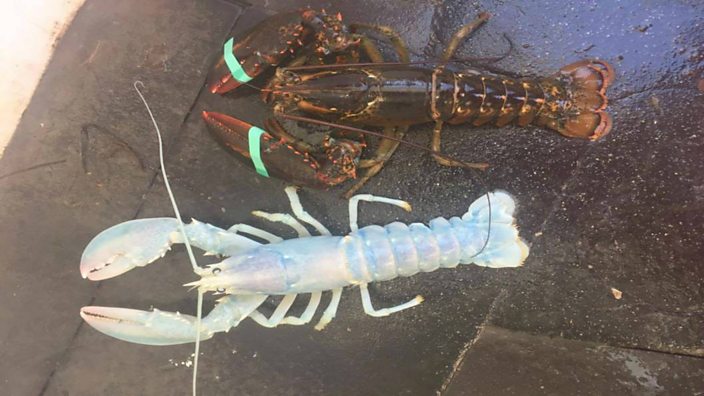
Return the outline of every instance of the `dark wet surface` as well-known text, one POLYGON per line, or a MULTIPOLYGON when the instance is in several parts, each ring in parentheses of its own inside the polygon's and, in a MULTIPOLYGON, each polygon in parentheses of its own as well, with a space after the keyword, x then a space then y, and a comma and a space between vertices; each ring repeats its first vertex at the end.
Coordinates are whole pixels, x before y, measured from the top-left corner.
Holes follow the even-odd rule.
MULTIPOLYGON (((200 387, 203 394, 431 394, 439 390, 454 394, 577 393, 694 394, 704 388, 704 298, 702 256, 704 173, 702 169, 704 94, 700 89, 704 64, 704 8, 696 2, 597 3, 449 2, 360 2, 320 6, 343 12, 346 20, 392 25, 407 42, 415 61, 437 57, 453 32, 483 10, 495 16, 459 49, 462 57, 502 55, 513 42, 513 52, 492 67, 527 75, 546 75, 573 61, 597 56, 615 65, 618 79, 609 93, 614 131, 598 143, 570 140, 537 128, 446 128, 443 150, 462 159, 493 164, 483 177, 491 187, 507 190, 517 198, 520 232, 533 248, 522 269, 494 271, 471 266, 377 284, 371 291, 377 306, 390 306, 420 293, 427 299, 421 306, 380 320, 364 315, 356 289, 345 290, 337 317, 325 331, 317 332, 310 326, 264 329, 249 321, 202 344, 200 387), (624 292, 620 301, 611 296, 611 287, 624 292), (569 365, 570 384, 557 380, 564 375, 569 365)), ((133 217, 168 216, 172 213, 157 169, 156 142, 146 114, 131 84, 139 78, 166 137, 168 170, 183 214, 224 227, 240 222, 282 231, 248 215, 251 210, 283 211, 287 206, 282 182, 260 177, 213 142, 198 114, 202 109, 221 111, 259 125, 266 112, 254 91, 217 99, 201 88, 214 56, 233 28, 238 32, 273 13, 312 3, 300 2, 246 6, 223 2, 125 2, 110 4, 88 0, 65 35, 0 164, 0 272, 0 383, 9 394, 189 394, 192 346, 148 347, 112 340, 81 323, 79 307, 92 304, 195 312, 195 296, 179 285, 194 279, 180 247, 153 265, 98 284, 79 278, 78 265, 83 248, 97 232, 133 217)), ((362 223, 408 222, 461 214, 484 191, 481 183, 459 170, 438 167, 427 155, 403 147, 362 192, 410 200, 415 210, 409 214, 376 205, 362 205, 362 223)), ((329 192, 303 191, 303 206, 337 233, 347 232, 347 207, 339 188, 329 192)), ((410 141, 428 145, 430 126, 412 127, 410 141)))

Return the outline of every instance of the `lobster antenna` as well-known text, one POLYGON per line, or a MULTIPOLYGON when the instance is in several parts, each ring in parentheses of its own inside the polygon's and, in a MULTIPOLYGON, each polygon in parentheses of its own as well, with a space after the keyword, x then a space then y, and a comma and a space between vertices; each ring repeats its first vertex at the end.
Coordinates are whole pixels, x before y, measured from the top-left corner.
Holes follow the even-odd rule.
POLYGON ((449 63, 457 63, 462 64, 471 62, 482 61, 493 62, 503 59, 503 57, 471 57, 469 58, 454 58, 448 61, 434 60, 407 62, 380 62, 376 63, 372 62, 333 64, 311 65, 288 67, 282 67, 281 69, 288 71, 316 70, 321 69, 337 69, 351 67, 359 67, 376 66, 380 67, 418 65, 443 65, 449 63))
POLYGON ((490 193, 490 188, 485 178, 478 172, 472 168, 463 168, 470 170, 475 178, 479 181, 485 191, 485 195, 487 199, 487 203, 489 211, 488 218, 487 235, 481 248, 478 252, 469 257, 471 258, 475 257, 482 253, 486 248, 488 246, 491 234, 492 218, 492 207, 490 193))
POLYGON ((262 91, 266 89, 254 85, 246 82, 243 83, 241 83, 241 84, 249 87, 254 89, 258 91, 262 91))
POLYGON ((484 251, 488 245, 491 233, 492 211, 489 185, 476 169, 484 170, 490 165, 486 163, 469 163, 459 160, 435 150, 408 141, 403 139, 387 136, 382 133, 367 130, 306 117, 292 115, 281 113, 279 116, 286 119, 333 127, 378 137, 398 142, 417 149, 431 153, 452 163, 461 168, 470 170, 478 181, 479 180, 486 193, 484 194, 487 198, 489 213, 487 236, 481 249, 471 257, 475 257, 484 251))
POLYGON ((453 158, 440 152, 421 145, 402 139, 385 135, 381 133, 344 125, 334 123, 301 116, 291 115, 282 113, 278 115, 282 118, 326 126, 347 130, 394 141, 414 148, 423 151, 425 151, 451 162, 457 167, 484 170, 489 167, 489 163, 470 163, 453 158))
MULTIPOLYGON (((151 119, 157 135, 158 141, 160 165, 164 181, 174 212, 179 224, 179 229, 183 237, 189 259, 195 273, 198 274, 200 270, 192 250, 189 240, 185 231, 184 225, 174 196, 171 189, 165 169, 163 147, 163 143, 159 127, 151 110, 145 98, 139 88, 139 86, 144 87, 144 83, 138 80, 133 83, 133 85, 145 106, 151 119)), ((200 332, 202 317, 203 293, 199 289, 198 293, 195 350, 192 389, 193 396, 197 396, 197 374, 200 338, 200 332)))

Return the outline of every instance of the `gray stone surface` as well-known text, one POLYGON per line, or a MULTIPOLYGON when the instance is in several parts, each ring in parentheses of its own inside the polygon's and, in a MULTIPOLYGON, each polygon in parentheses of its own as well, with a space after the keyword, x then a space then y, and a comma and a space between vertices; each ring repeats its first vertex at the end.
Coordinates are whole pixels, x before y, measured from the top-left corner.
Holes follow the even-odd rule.
MULTIPOLYGON (((94 235, 111 225, 136 217, 169 216, 172 212, 157 171, 156 142, 146 114, 131 85, 139 78, 166 137, 168 170, 183 214, 224 227, 240 221, 281 231, 248 215, 251 210, 281 211, 288 207, 281 181, 262 178, 215 143, 198 116, 203 109, 221 111, 260 125, 267 110, 254 90, 244 88, 226 97, 213 97, 201 88, 208 70, 223 41, 273 13, 308 4, 342 11, 346 20, 380 23, 396 27, 409 45, 414 61, 436 58, 454 30, 484 9, 495 15, 460 51, 461 57, 500 55, 513 43, 511 55, 490 67, 528 75, 546 75, 571 61, 601 56, 617 68, 618 78, 609 95, 615 130, 599 143, 570 140, 538 128, 448 127, 444 134, 444 150, 460 159, 491 162, 492 166, 482 177, 491 187, 510 191, 519 200, 518 224, 533 250, 523 269, 494 271, 471 266, 376 284, 371 293, 377 306, 397 304, 420 292, 427 300, 419 307, 382 319, 364 316, 356 289, 345 290, 337 319, 322 333, 307 326, 264 329, 248 321, 202 345, 200 384, 202 394, 432 394, 448 384, 450 393, 490 394, 522 384, 551 386, 561 393, 577 393, 595 370, 605 375, 589 385, 594 393, 638 391, 628 361, 638 359, 658 381, 654 393, 699 393, 704 340, 701 198, 704 184, 701 162, 704 96, 696 87, 702 80, 703 7, 696 2, 602 3, 571 3, 375 1, 328 3, 295 1, 249 6, 234 2, 87 2, 65 35, 0 165, 0 381, 9 394, 190 394, 191 346, 147 347, 114 340, 81 323, 77 310, 89 304, 195 312, 195 296, 180 285, 195 278, 180 247, 153 265, 98 284, 80 279, 78 264, 82 250, 94 235), (557 382, 524 352, 535 339, 542 353, 565 349, 565 358, 552 364, 570 366, 575 382, 557 382), (513 346, 519 347, 507 364, 529 367, 531 380, 495 384, 470 369, 493 371, 513 346), (623 299, 613 299, 611 286, 623 291, 623 299), (595 369, 605 360, 614 370, 595 369), (685 380, 676 385, 675 368, 685 380)), ((404 147, 363 191, 409 200, 415 208, 411 214, 375 205, 362 205, 362 223, 410 222, 463 213, 470 202, 484 192, 483 184, 469 173, 437 166, 427 155, 404 147)), ((325 192, 303 191, 304 206, 337 233, 347 232, 346 202, 338 198, 344 187, 325 192)), ((425 124, 411 129, 408 140, 427 145, 431 128, 425 124)))
POLYGON ((587 342, 533 335, 487 326, 469 350, 457 374, 453 378, 445 394, 449 396, 474 394, 499 395, 600 395, 606 394, 629 395, 698 395, 704 388, 704 361, 698 358, 613 347, 587 342))

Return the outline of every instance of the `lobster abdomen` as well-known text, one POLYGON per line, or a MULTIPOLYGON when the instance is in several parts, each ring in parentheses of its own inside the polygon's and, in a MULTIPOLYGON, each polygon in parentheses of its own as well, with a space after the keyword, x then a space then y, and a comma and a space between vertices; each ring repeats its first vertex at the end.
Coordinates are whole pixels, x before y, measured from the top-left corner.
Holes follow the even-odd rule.
POLYGON ((462 218, 456 217, 446 219, 441 217, 431 220, 428 225, 417 223, 408 225, 396 222, 383 226, 367 226, 343 238, 341 243, 350 276, 350 284, 389 280, 401 276, 407 277, 422 272, 430 272, 440 268, 451 268, 461 264, 474 264, 495 268, 521 266, 528 254, 528 248, 518 236, 513 213, 515 206, 513 199, 505 192, 497 192, 477 199, 462 218))
POLYGON ((401 276, 407 277, 422 272, 430 272, 440 268, 452 268, 461 263, 466 264, 471 262, 471 257, 482 249, 486 236, 486 230, 471 229, 471 225, 455 217, 449 220, 442 218, 433 219, 428 226, 420 223, 407 224, 396 222, 383 226, 367 226, 348 236, 342 243, 353 283, 364 283, 389 280, 401 276))

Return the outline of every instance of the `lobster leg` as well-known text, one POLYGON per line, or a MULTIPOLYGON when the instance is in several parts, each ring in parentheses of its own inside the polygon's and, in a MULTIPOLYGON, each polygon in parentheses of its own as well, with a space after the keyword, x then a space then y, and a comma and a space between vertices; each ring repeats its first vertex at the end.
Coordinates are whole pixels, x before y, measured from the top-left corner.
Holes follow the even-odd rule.
MULTIPOLYGON (((460 44, 470 35, 486 22, 491 16, 489 13, 483 12, 474 20, 460 28, 453 36, 445 50, 441 58, 442 62, 447 62, 452 58, 460 44)), ((434 151, 441 152, 441 132, 443 124, 443 120, 436 120, 433 132, 431 147, 434 151)), ((439 164, 445 166, 457 166, 454 162, 436 155, 433 155, 434 160, 439 164)), ((486 168, 487 164, 471 164, 480 169, 486 168)))
POLYGON ((359 201, 374 202, 384 203, 400 207, 408 212, 412 210, 411 204, 406 201, 376 196, 368 194, 359 194, 361 195, 356 195, 349 199, 349 208, 348 206, 349 213, 350 229, 352 233, 359 230, 357 219, 358 219, 358 205, 359 201))
POLYGON ((300 317, 289 316, 284 318, 281 322, 281 324, 298 325, 303 325, 309 323, 312 319, 320 303, 322 295, 322 292, 312 292, 309 302, 305 310, 300 317))
MULTIPOLYGON (((400 142, 386 139, 382 139, 377 149, 371 159, 364 160, 360 161, 359 168, 369 168, 351 188, 347 190, 343 196, 348 199, 362 187, 367 181, 380 172, 387 160, 391 157, 398 147, 400 142)), ((410 58, 408 50, 400 35, 390 28, 385 26, 362 24, 357 24, 352 27, 361 27, 376 30, 386 36, 392 44, 398 56, 400 62, 410 63, 410 58)), ((376 46, 369 40, 365 38, 362 41, 362 47, 370 58, 372 62, 383 63, 384 59, 376 46)), ((398 139, 402 139, 408 130, 409 126, 399 126, 395 127, 385 127, 384 134, 398 139)))
POLYGON ((476 19, 465 25, 454 34, 442 56, 441 60, 445 62, 449 61, 453 56, 460 44, 470 35, 486 22, 488 21, 491 16, 488 12, 481 12, 476 19))
MULTIPOLYGON (((433 132, 431 145, 431 149, 438 152, 442 152, 441 149, 441 132, 443 124, 442 120, 437 120, 434 127, 433 132)), ((440 156, 433 154, 434 160, 439 164, 445 166, 453 166, 454 162, 445 158, 440 157, 440 156)))
MULTIPOLYGON (((357 217, 358 219, 358 205, 359 201, 376 202, 385 203, 401 207, 407 211, 411 211, 411 206, 407 201, 393 199, 366 194, 353 196, 349 201, 349 208, 350 228, 352 232, 358 231, 357 217)), ((366 283, 362 283, 360 286, 361 297, 365 313, 371 316, 378 317, 386 316, 393 313, 415 306, 423 302, 423 297, 419 295, 413 299, 403 304, 393 307, 377 310, 373 308, 366 283)))
MULTIPOLYGON (((483 170, 490 166, 486 163, 468 163, 464 162, 460 163, 446 157, 442 157, 436 154, 432 154, 434 159, 438 164, 445 166, 454 167, 462 167, 466 168, 468 167, 483 170)), ((433 131, 431 146, 431 149, 437 152, 442 153, 441 144, 441 133, 442 127, 444 123, 440 120, 437 120, 433 131)))
POLYGON ((289 186, 285 188, 285 192, 290 202, 292 210, 295 216, 304 222, 312 226, 322 235, 328 236, 332 235, 330 231, 321 223, 304 210, 300 202, 297 192, 297 187, 293 186, 289 186))
POLYGON ((335 316, 338 308, 342 293, 342 288, 337 288, 332 290, 332 295, 331 300, 328 306, 321 317, 319 321, 314 328, 319 331, 323 330, 332 320, 335 316))
MULTIPOLYGON (((359 28, 374 30, 380 33, 386 37, 392 45, 399 57, 399 62, 410 62, 409 52, 400 35, 393 29, 387 26, 361 23, 355 23, 350 25, 350 27, 353 31, 359 28)), ((362 38, 361 45, 372 61, 377 62, 372 56, 373 53, 377 59, 381 59, 382 57, 376 46, 363 36, 362 38)))
POLYGON ((270 213, 262 211, 257 210, 252 212, 253 215, 264 219, 273 222, 277 222, 282 223, 289 226, 297 233, 298 237, 310 237, 311 235, 309 231, 295 218, 289 214, 279 213, 270 213))
POLYGON ((286 294, 283 298, 271 316, 272 317, 267 318, 260 312, 256 310, 250 313, 250 318, 260 325, 264 327, 271 328, 278 326, 283 320, 286 314, 292 305, 296 298, 297 294, 286 294))
POLYGON ((379 309, 374 309, 371 301, 366 282, 360 285, 361 298, 364 310, 366 314, 375 317, 383 317, 418 305, 424 301, 423 297, 419 295, 407 302, 396 306, 379 309))
POLYGON ((234 233, 243 233, 264 239, 270 243, 275 243, 280 242, 284 239, 271 233, 264 230, 259 229, 246 224, 236 224, 229 228, 228 231, 234 233))
MULTIPOLYGON (((401 142, 387 139, 382 139, 374 158, 360 162, 360 168, 368 168, 366 172, 362 175, 352 187, 346 191, 343 197, 348 198, 358 191, 367 181, 380 172, 383 167, 399 146, 401 142)), ((408 126, 401 126, 397 127, 391 127, 385 128, 385 135, 395 137, 398 139, 402 139, 409 128, 408 126)))
MULTIPOLYGON (((312 226, 318 231, 320 235, 331 235, 330 231, 321 223, 304 210, 300 202, 297 192, 297 187, 293 186, 288 186, 285 190, 295 216, 302 221, 312 226)), ((288 225, 296 231, 299 237, 310 237, 311 235, 304 225, 291 215, 282 213, 269 213, 261 211, 255 211, 251 214, 273 222, 279 222, 288 225)))

